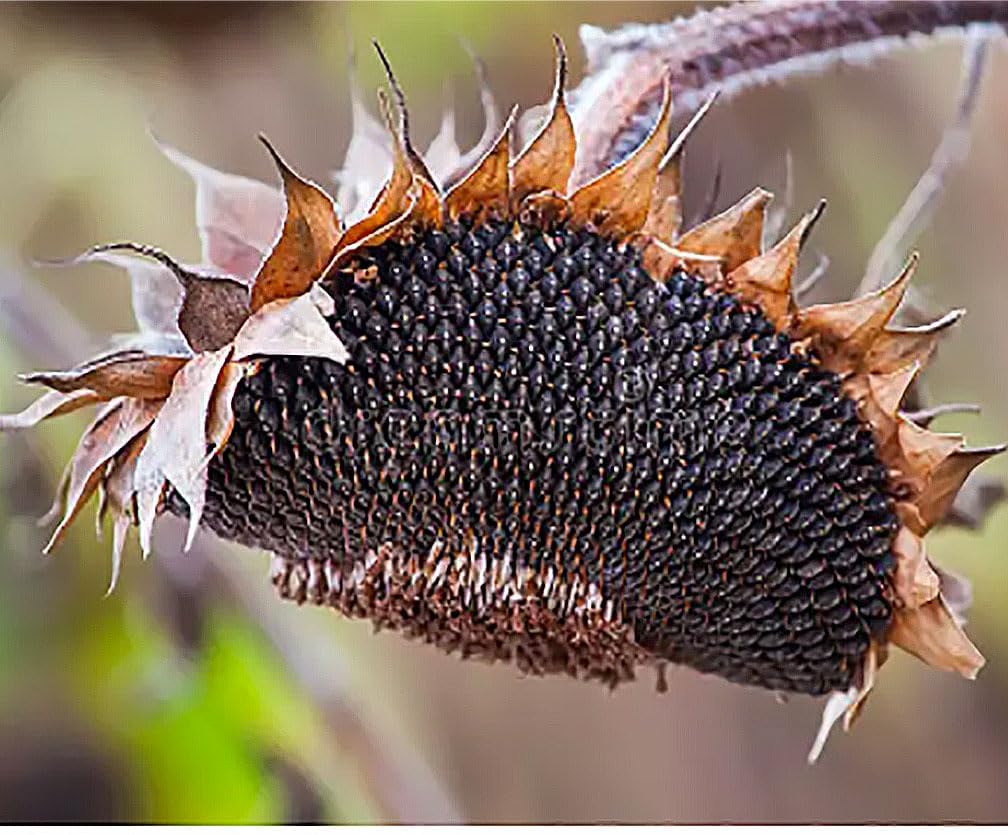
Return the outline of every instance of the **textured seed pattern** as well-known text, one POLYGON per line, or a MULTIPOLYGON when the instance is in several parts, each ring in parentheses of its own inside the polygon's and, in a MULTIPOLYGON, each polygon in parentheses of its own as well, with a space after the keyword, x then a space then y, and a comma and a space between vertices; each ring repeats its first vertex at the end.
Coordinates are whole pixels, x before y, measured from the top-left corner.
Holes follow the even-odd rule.
MULTIPOLYGON (((222 536, 274 551, 288 563, 282 590, 290 597, 291 564, 362 578, 384 545, 395 550, 394 572, 418 572, 433 590, 439 561, 470 579, 437 587, 459 599, 433 616, 423 593, 408 594, 397 617, 383 620, 401 628, 413 617, 432 642, 491 620, 503 607, 519 614, 492 627, 511 647, 481 653, 506 658, 531 641, 521 599, 553 612, 551 622, 607 623, 627 628, 625 657, 593 660, 596 677, 641 655, 678 662, 743 683, 816 694, 849 686, 869 644, 890 622, 888 579, 896 523, 873 439, 835 377, 799 351, 759 313, 683 272, 660 286, 645 273, 635 249, 559 225, 547 231, 508 224, 454 225, 407 242, 384 243, 325 283, 338 308, 330 322, 352 355, 346 367, 320 360, 271 360, 234 397, 237 424, 226 450, 212 463, 205 522, 222 536), (502 594, 501 567, 512 578, 510 598, 502 594)), ((395 577, 341 609, 382 622, 380 598, 406 581, 395 577)), ((558 635, 553 649, 538 649, 537 673, 565 667, 548 659, 571 637, 558 635)))

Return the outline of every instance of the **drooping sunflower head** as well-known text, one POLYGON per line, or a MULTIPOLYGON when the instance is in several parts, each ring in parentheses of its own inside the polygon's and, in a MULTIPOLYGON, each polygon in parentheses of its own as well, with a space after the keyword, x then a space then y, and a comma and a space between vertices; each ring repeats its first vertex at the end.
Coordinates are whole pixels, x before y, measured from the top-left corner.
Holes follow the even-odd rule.
POLYGON ((687 129, 671 143, 669 86, 648 136, 622 161, 589 182, 570 182, 578 143, 564 100, 565 60, 559 41, 555 88, 546 118, 523 149, 512 144, 514 114, 469 156, 442 139, 425 159, 413 148, 402 94, 390 76, 396 107, 381 97, 389 141, 381 145, 360 109, 348 161, 387 157, 392 171, 372 198, 370 173, 344 169, 341 182, 350 222, 321 188, 297 175, 267 143, 281 176, 283 191, 211 170, 167 147, 165 151, 194 177, 206 265, 187 268, 155 248, 126 244, 98 246, 76 260, 109 260, 131 271, 139 332, 133 344, 67 371, 27 375, 52 390, 21 414, 0 419, 0 429, 21 428, 89 404, 102 404, 66 472, 52 547, 92 494, 113 517, 115 566, 132 525, 146 554, 155 517, 166 511, 189 517, 189 542, 202 524, 223 537, 274 552, 273 580, 283 598, 324 605, 468 655, 617 684, 642 667, 681 663, 740 683, 831 697, 824 728, 842 713, 854 719, 893 643, 937 667, 973 677, 984 661, 961 629, 962 581, 931 564, 922 537, 944 517, 969 472, 998 449, 967 449, 959 436, 935 434, 900 411, 905 394, 957 313, 916 329, 892 325, 917 259, 885 288, 855 301, 798 309, 791 288, 801 247, 823 207, 817 207, 771 247, 763 243, 768 193, 757 188, 725 212, 682 232, 679 169, 687 129))

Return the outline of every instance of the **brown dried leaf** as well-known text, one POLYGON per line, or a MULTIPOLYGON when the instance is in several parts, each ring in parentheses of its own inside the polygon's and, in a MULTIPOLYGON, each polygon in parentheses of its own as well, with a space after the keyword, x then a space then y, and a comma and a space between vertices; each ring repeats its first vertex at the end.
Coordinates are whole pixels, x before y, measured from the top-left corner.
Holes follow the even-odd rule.
POLYGON ((85 389, 67 391, 48 391, 21 412, 10 414, 0 414, 0 432, 28 429, 47 419, 70 413, 91 404, 100 402, 104 399, 93 391, 85 389))
POLYGON ((895 313, 902 299, 919 259, 915 252, 909 259, 900 275, 889 285, 876 292, 854 300, 833 304, 816 305, 800 311, 795 331, 799 337, 816 336, 826 350, 823 359, 833 371, 844 371, 859 367, 872 347, 882 334, 886 325, 895 313))
POLYGON ((929 528, 942 520, 954 502, 955 498, 966 479, 975 468, 990 458, 1004 451, 1006 446, 1000 445, 992 447, 969 449, 957 449, 938 463, 921 495, 917 498, 916 503, 925 525, 929 528))
POLYGON ((576 152, 576 139, 572 122, 565 103, 565 92, 567 69, 566 54, 562 40, 555 35, 556 61, 555 82, 550 115, 538 133, 518 156, 511 166, 511 191, 512 205, 517 206, 530 194, 545 191, 566 194, 576 152))
POLYGON ((897 563, 893 583, 894 592, 905 607, 917 608, 934 598, 940 591, 939 577, 931 567, 928 560, 923 540, 907 527, 903 526, 899 530, 894 540, 893 551, 897 563))
POLYGON ((414 179, 411 167, 392 126, 387 97, 380 90, 379 98, 388 131, 392 138, 393 161, 392 172, 366 216, 345 230, 340 238, 337 248, 339 255, 380 230, 402 219, 413 207, 410 203, 410 192, 414 179))
POLYGON ((872 345, 864 359, 864 367, 873 372, 887 372, 902 368, 915 361, 923 365, 930 359, 939 341, 950 327, 957 323, 965 313, 963 309, 954 310, 932 323, 920 327, 895 329, 885 328, 872 345))
POLYGON ((729 288, 744 300, 757 305, 766 317, 779 328, 784 328, 796 309, 791 294, 791 283, 801 248, 812 228, 824 209, 826 203, 820 202, 816 208, 804 216, 786 236, 767 252, 750 259, 729 274, 726 281, 729 288))
POLYGON ((920 363, 915 361, 903 368, 887 373, 872 373, 867 375, 868 388, 875 402, 884 415, 894 419, 901 406, 904 396, 921 369, 920 363))
POLYGON ((973 680, 986 661, 966 635, 951 613, 943 597, 940 593, 932 600, 917 609, 895 609, 893 616, 893 622, 888 636, 888 640, 936 669, 956 673, 973 680))
POLYGON ((189 527, 185 548, 190 548, 199 524, 205 500, 207 475, 206 468, 207 424, 211 398, 222 370, 232 352, 232 346, 193 357, 176 375, 171 392, 149 430, 146 443, 137 460, 134 484, 137 497, 141 546, 145 556, 150 553, 153 521, 166 483, 170 483, 189 507, 189 527))
POLYGON ((104 485, 113 517, 112 570, 106 596, 110 595, 116 586, 120 573, 122 555, 128 530, 133 522, 134 478, 137 460, 146 442, 146 432, 135 437, 127 447, 116 456, 110 464, 104 480, 104 485))
POLYGON ((264 136, 259 137, 273 158, 282 178, 286 203, 286 211, 280 235, 255 278, 251 294, 251 311, 256 311, 266 304, 277 299, 301 295, 320 277, 331 260, 343 230, 342 225, 332 200, 319 186, 301 177, 292 170, 264 136))
POLYGON ((139 400, 131 398, 122 398, 115 406, 102 414, 84 433, 73 456, 66 495, 64 516, 43 551, 49 554, 62 539, 67 529, 81 509, 98 487, 103 475, 105 465, 153 421, 161 405, 159 400, 139 400))
POLYGON ((682 177, 682 160, 686 142, 695 128, 710 109, 718 95, 717 91, 707 99, 673 141, 659 165, 659 172, 654 198, 646 221, 642 231, 659 239, 665 243, 672 244, 679 236, 683 219, 683 202, 681 193, 682 177))
POLYGON ((200 268, 183 265, 156 247, 125 242, 102 245, 91 249, 75 261, 105 256, 109 253, 129 252, 154 260, 171 271, 182 290, 180 303, 174 296, 171 302, 177 311, 177 326, 189 347, 196 351, 216 350, 230 341, 249 314, 249 291, 245 285, 231 277, 214 275, 200 268))
POLYGON ((319 308, 318 294, 325 292, 320 290, 292 299, 283 299, 273 302, 256 312, 245 324, 235 339, 233 361, 238 361, 256 356, 303 356, 329 359, 341 364, 347 362, 349 355, 345 347, 330 327, 319 308))
POLYGON ((151 356, 141 351, 127 350, 100 357, 66 371, 38 372, 20 375, 24 382, 41 384, 62 393, 71 394, 86 389, 94 393, 98 399, 106 400, 120 396, 153 399, 162 399, 168 395, 175 375, 187 361, 187 357, 169 356, 151 356))
POLYGON ((668 147, 668 136, 671 113, 671 96, 667 80, 663 86, 663 96, 658 119, 650 134, 629 157, 595 179, 580 187, 570 197, 572 221, 582 225, 591 225, 604 235, 624 236, 640 230, 646 221, 654 197, 659 165, 668 147))
POLYGON ((878 644, 872 639, 865 655, 861 671, 861 682, 854 700, 844 712, 843 723, 844 732, 848 732, 862 710, 867 699, 874 687, 876 674, 880 665, 878 644))
POLYGON ((219 171, 187 156, 178 150, 152 137, 165 156, 189 175, 196 186, 196 220, 201 239, 203 261, 245 281, 251 280, 260 267, 265 253, 275 239, 284 217, 284 198, 277 189, 255 180, 219 171))
POLYGON ((224 446, 229 438, 235 423, 235 417, 233 409, 233 397, 239 382, 258 368, 258 362, 229 362, 224 366, 212 395, 207 427, 207 438, 212 447, 209 458, 213 458, 224 446))
POLYGON ((708 283, 715 283, 720 277, 721 259, 712 255, 702 255, 682 250, 666 243, 658 238, 651 235, 642 246, 642 262, 649 275, 659 282, 664 281, 678 268, 684 266, 705 278, 708 283))
POLYGON ((475 219, 488 218, 498 219, 506 216, 509 208, 509 179, 510 137, 511 129, 517 110, 513 108, 495 144, 469 173, 445 196, 445 205, 448 216, 454 220, 464 215, 475 219))
POLYGON ((717 255, 723 259, 726 273, 733 271, 762 252, 762 238, 767 206, 773 195, 764 189, 756 188, 728 209, 684 233, 675 244, 680 249, 700 254, 717 255))

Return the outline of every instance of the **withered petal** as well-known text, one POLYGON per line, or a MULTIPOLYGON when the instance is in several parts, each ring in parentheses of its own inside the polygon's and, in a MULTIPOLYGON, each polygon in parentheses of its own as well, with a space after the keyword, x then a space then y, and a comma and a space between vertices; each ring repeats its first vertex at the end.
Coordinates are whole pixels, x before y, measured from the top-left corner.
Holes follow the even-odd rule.
POLYGON ((100 399, 107 400, 120 396, 153 399, 167 398, 174 377, 189 358, 176 356, 151 356, 141 351, 127 350, 100 357, 69 370, 48 372, 37 372, 21 375, 21 379, 28 383, 41 384, 63 394, 72 394, 81 390, 90 390, 100 399))
POLYGON ((476 220, 487 218, 499 219, 506 216, 509 209, 509 180, 510 132, 517 111, 513 108, 496 142, 470 173, 448 192, 444 199, 448 217, 454 220, 466 215, 476 220))
POLYGON ((723 259, 726 273, 736 269, 762 252, 762 238, 767 206, 772 198, 772 193, 757 187, 731 207, 684 233, 675 244, 680 249, 700 254, 717 255, 723 259))
POLYGON ((64 516, 45 547, 44 553, 50 553, 62 539, 68 527, 97 488, 104 474, 104 466, 153 421, 161 405, 160 400, 141 400, 123 397, 116 407, 105 412, 84 433, 72 458, 70 476, 66 494, 64 516))
POLYGON ((28 429, 47 419, 70 413, 91 404, 101 402, 104 398, 95 392, 87 389, 77 389, 66 392, 58 391, 48 391, 20 412, 11 414, 0 414, 0 432, 28 429))
POLYGON ((342 224, 332 200, 320 187, 295 173, 263 135, 259 137, 271 155, 281 175, 286 201, 286 213, 280 235, 257 275, 252 287, 250 308, 254 313, 264 305, 277 299, 301 295, 320 277, 331 260, 343 231, 342 224))
POLYGON ((543 191, 552 191, 562 195, 566 193, 576 153, 576 140, 572 122, 565 103, 565 90, 567 70, 566 55, 562 40, 554 35, 554 41, 557 55, 555 81, 550 114, 542 127, 512 164, 512 205, 518 206, 528 195, 543 191))
POLYGON ((668 135, 671 112, 671 95, 667 79, 663 86, 663 96, 658 118, 651 132, 630 156, 595 179, 578 188, 570 197, 572 223, 584 226, 591 226, 604 235, 625 236, 640 230, 646 222, 655 192, 659 164, 668 146, 668 135))
POLYGON ((260 266, 264 254, 276 237, 284 217, 284 199, 277 189, 247 177, 222 172, 191 158, 152 134, 152 139, 166 157, 190 176, 196 187, 196 220, 201 240, 203 261, 245 281, 251 280, 260 266))
POLYGON ((342 364, 350 358, 347 350, 326 321, 317 303, 315 294, 310 293, 291 299, 281 299, 270 303, 252 315, 235 338, 233 360, 238 361, 257 356, 301 356, 326 358, 342 364))
POLYGON ((973 680, 986 661, 957 623, 943 597, 940 593, 935 598, 916 609, 905 608, 895 610, 888 638, 891 643, 912 654, 931 666, 942 671, 954 672, 973 680))
POLYGON ((138 457, 134 480, 139 512, 141 545, 145 555, 150 553, 152 528, 156 510, 166 483, 170 483, 189 508, 189 528, 185 546, 188 551, 194 538, 204 507, 207 476, 206 465, 207 421, 211 398, 222 370, 232 353, 232 347, 228 346, 217 351, 200 354, 190 359, 175 377, 171 392, 148 430, 147 441, 138 457))

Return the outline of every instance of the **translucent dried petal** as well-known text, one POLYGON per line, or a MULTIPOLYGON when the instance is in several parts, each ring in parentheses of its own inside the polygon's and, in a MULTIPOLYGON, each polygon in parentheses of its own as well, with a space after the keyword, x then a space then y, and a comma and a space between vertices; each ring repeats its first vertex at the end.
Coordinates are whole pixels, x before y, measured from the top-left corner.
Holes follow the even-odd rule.
POLYGON ((270 303, 255 313, 245 324, 234 341, 234 361, 242 360, 255 356, 304 356, 326 358, 342 364, 350 358, 344 346, 328 324, 311 293, 292 299, 283 299, 270 303))
POLYGON ((252 179, 219 171, 192 158, 154 137, 154 141, 165 156, 189 175, 196 186, 196 220, 202 244, 202 260, 226 273, 247 281, 256 274, 265 254, 276 237, 284 215, 284 199, 277 189, 252 179))
POLYGON ((66 392, 52 391, 46 393, 20 412, 12 414, 0 414, 0 432, 20 430, 31 428, 44 420, 72 412, 89 405, 100 402, 103 398, 93 391, 84 389, 66 392))
POLYGON ((95 492, 103 475, 105 465, 133 439, 152 422, 160 407, 160 401, 124 398, 116 406, 99 417, 83 435, 72 459, 63 517, 44 550, 47 554, 61 541, 68 527, 83 506, 95 492))
POLYGON ((224 365, 233 349, 229 346, 217 351, 198 355, 190 360, 176 375, 171 392, 150 428, 146 443, 137 461, 134 483, 139 508, 141 545, 145 555, 150 552, 152 527, 155 513, 166 483, 170 483, 189 507, 190 519, 185 548, 190 548, 199 524, 204 503, 207 477, 206 468, 207 421, 211 398, 224 365))
POLYGON ((986 661, 965 634, 949 609, 943 597, 940 593, 932 600, 917 609, 897 609, 894 613, 892 626, 888 636, 890 642, 910 653, 936 669, 956 673, 973 680, 986 661))

